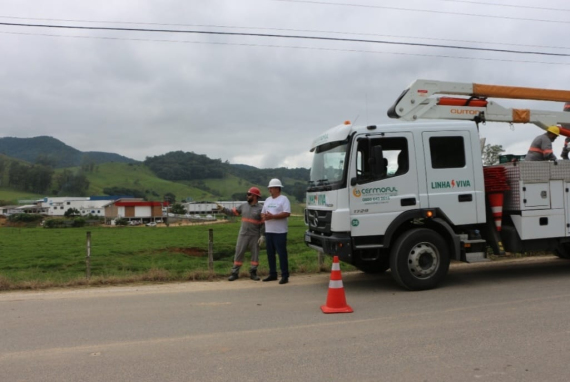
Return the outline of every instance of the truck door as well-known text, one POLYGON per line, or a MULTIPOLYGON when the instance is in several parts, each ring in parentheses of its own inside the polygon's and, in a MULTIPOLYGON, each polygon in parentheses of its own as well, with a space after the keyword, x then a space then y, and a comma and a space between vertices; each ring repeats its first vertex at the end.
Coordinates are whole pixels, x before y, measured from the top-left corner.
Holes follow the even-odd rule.
POLYGON ((383 235, 393 219, 404 211, 419 208, 418 182, 415 150, 413 136, 411 132, 399 132, 397 133, 387 133, 374 138, 362 136, 356 138, 358 142, 351 155, 351 178, 350 199, 351 231, 353 237, 370 237, 370 241, 374 241, 373 236, 383 235), (383 173, 377 178, 371 177, 370 158, 374 148, 380 146, 382 149, 383 156, 382 160, 383 173))
POLYGON ((475 176, 471 142, 468 131, 438 131, 436 132, 422 132, 425 160, 428 200, 429 208, 438 208, 456 225, 477 223, 477 201, 475 183, 475 176))

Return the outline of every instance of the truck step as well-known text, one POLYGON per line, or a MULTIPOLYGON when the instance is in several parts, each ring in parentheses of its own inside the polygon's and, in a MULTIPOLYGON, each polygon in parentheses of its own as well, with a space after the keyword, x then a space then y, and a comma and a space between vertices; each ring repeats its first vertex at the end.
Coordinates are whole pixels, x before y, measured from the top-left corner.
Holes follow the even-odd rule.
POLYGON ((469 244, 482 244, 486 243, 486 240, 482 239, 474 239, 470 240, 460 240, 464 243, 469 244))
POLYGON ((465 254, 466 258, 466 262, 468 263, 487 262, 491 260, 487 258, 487 257, 485 252, 470 252, 472 253, 467 253, 465 254))

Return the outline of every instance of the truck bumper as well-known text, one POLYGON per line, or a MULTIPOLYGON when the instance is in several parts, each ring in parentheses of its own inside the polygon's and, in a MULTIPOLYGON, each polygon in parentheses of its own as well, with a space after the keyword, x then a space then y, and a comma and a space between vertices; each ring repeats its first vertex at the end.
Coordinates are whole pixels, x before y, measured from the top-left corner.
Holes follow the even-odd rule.
POLYGON ((349 263, 352 263, 352 241, 349 234, 336 233, 330 236, 324 236, 307 231, 305 232, 305 242, 307 246, 316 250, 332 256, 338 256, 341 261, 349 263))

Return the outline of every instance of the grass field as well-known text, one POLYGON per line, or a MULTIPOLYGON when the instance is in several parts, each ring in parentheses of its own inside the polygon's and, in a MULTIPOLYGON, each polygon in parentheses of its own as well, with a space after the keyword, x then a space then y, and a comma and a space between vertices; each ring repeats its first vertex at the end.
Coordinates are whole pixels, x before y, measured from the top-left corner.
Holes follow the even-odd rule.
MULTIPOLYGON (((0 227, 0 290, 21 289, 34 289, 63 286, 114 284, 153 281, 205 280, 210 277, 207 260, 209 229, 213 229, 214 241, 214 278, 227 277, 233 262, 234 247, 239 229, 239 221, 208 225, 157 227, 100 227, 56 229, 0 227), (86 279, 86 232, 91 231, 91 279, 86 279)), ((306 227, 301 217, 291 217, 289 223, 288 246, 290 270, 292 274, 319 271, 316 251, 305 246, 303 239, 306 227)), ((263 275, 268 273, 266 254, 261 250, 259 273, 263 275)), ((250 254, 246 254, 246 261, 242 269, 243 276, 247 275, 250 254)), ((323 271, 330 270, 330 259, 326 257, 323 271)))

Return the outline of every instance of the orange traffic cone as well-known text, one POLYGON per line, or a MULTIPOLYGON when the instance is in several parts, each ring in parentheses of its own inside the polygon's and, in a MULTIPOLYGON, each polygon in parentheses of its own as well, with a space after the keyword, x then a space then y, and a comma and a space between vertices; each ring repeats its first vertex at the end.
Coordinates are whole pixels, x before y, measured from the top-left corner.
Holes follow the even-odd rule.
POLYGON ((504 192, 494 192, 488 194, 490 204, 497 231, 501 232, 502 224, 503 206, 504 196, 504 192))
POLYGON ((353 311, 351 307, 347 305, 342 281, 339 261, 338 256, 334 256, 333 261, 328 293, 326 304, 321 306, 322 313, 352 313, 353 311))

